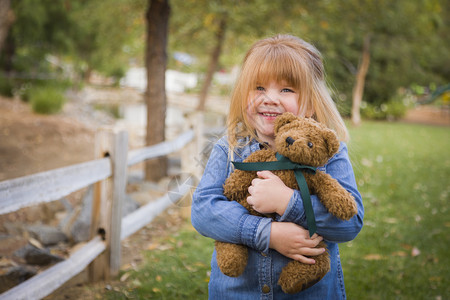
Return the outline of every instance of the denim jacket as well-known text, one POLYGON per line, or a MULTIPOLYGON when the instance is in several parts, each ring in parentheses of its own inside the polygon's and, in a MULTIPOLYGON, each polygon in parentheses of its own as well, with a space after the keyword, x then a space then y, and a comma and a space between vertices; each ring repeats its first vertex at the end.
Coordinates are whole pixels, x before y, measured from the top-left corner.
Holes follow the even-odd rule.
MULTIPOLYGON (((328 212, 315 195, 310 195, 316 219, 317 233, 323 237, 329 250, 331 265, 330 270, 321 281, 308 289, 299 293, 292 295, 285 294, 277 283, 281 270, 291 260, 276 251, 269 248, 270 231, 272 219, 250 215, 246 209, 235 201, 228 201, 223 194, 223 185, 227 177, 233 172, 227 139, 223 137, 214 146, 200 182, 193 196, 192 213, 191 219, 194 227, 200 234, 220 241, 246 245, 249 249, 249 255, 247 267, 241 276, 234 278, 224 275, 218 267, 215 250, 212 256, 209 289, 209 299, 316 299, 346 299, 343 275, 339 254, 338 243, 350 241, 354 239, 362 228, 364 211, 361 196, 357 188, 352 168, 345 143, 342 142, 338 153, 319 169, 329 174, 354 196, 358 207, 358 214, 348 221, 339 220, 328 212)), ((307 229, 306 219, 301 196, 299 191, 294 191, 285 213, 276 221, 293 222, 307 229)), ((235 149, 233 161, 242 161, 253 152, 260 149, 260 145, 252 139, 245 147, 235 149)))

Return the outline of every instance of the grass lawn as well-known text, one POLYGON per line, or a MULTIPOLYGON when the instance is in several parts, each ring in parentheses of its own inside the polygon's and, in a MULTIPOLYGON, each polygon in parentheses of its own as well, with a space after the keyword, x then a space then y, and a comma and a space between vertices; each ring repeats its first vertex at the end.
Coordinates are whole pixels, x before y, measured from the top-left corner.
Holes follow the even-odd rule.
POLYGON ((113 291, 109 291, 106 295, 107 299, 161 299, 172 300, 176 299, 191 300, 199 300, 208 298, 208 288, 210 264, 211 255, 214 247, 213 240, 204 237, 198 234, 188 221, 177 234, 169 236, 163 237, 151 245, 149 250, 145 250, 145 257, 144 262, 137 270, 121 272, 120 277, 122 278, 126 277, 126 285, 120 289, 113 291))
POLYGON ((450 299, 450 260, 449 256, 450 236, 449 200, 450 188, 450 128, 399 123, 365 122, 362 127, 351 129, 352 139, 349 146, 359 189, 363 196, 365 208, 364 228, 355 240, 340 246, 348 299, 450 299))
MULTIPOLYGON (((372 122, 365 121, 361 127, 351 129, 352 140, 349 144, 350 154, 365 207, 364 228, 354 241, 340 245, 343 266, 348 299, 450 299, 450 261, 448 248, 450 244, 450 221, 448 207, 450 188, 450 128, 398 123, 372 122)), ((122 278, 126 277, 127 290, 107 293, 108 299, 207 299, 207 288, 209 265, 213 245, 213 241, 197 234, 188 223, 175 235, 164 237, 151 249, 146 251, 146 260, 137 270, 121 274, 122 278)))

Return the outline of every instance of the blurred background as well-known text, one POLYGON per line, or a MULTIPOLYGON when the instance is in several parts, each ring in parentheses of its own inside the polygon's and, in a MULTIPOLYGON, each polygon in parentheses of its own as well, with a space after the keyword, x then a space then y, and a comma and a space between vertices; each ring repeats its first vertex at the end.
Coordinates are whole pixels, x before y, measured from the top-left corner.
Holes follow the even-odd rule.
MULTIPOLYGON (((209 92, 227 97, 245 52, 255 40, 279 33, 290 33, 314 44, 323 54, 329 81, 335 93, 335 98, 344 116, 350 116, 354 89, 358 83, 357 74, 364 76, 362 111, 363 116, 380 119, 398 118, 413 100, 421 100, 449 81, 448 2, 435 0, 397 1, 235 1, 174 1, 170 2, 170 15, 165 16, 169 23, 167 35, 167 91, 172 92, 200 93, 211 69, 214 75, 209 92), (364 60, 364 54, 369 54, 368 62, 364 60), (366 62, 368 71, 361 70, 366 62), (419 98, 411 100, 410 94, 419 98)), ((82 89, 90 84, 132 87, 144 92, 146 87, 145 54, 147 42, 146 10, 151 7, 147 0, 131 1, 122 0, 100 1, 43 1, 20 0, 16 1, 2 1, 0 30, 1 72, 0 94, 28 101, 34 90, 56 85, 62 89, 82 89)))
MULTIPOLYGON (((205 129, 204 148, 192 158, 203 167, 210 144, 223 132, 230 94, 245 52, 256 40, 280 33, 296 35, 316 46, 322 54, 332 95, 351 132, 350 152, 358 183, 366 205, 366 226, 355 241, 342 246, 343 266, 350 299, 449 299, 448 247, 450 222, 448 215, 450 161, 448 156, 450 115, 449 1, 443 0, 318 0, 314 1, 222 0, 0 0, 0 181, 85 161, 94 158, 94 137, 96 130, 105 126, 119 126, 128 130, 130 150, 172 139, 186 130, 187 118, 200 111, 205 129)), ((169 217, 174 224, 161 220, 156 226, 162 235, 133 240, 135 250, 156 250, 149 254, 136 254, 140 263, 149 255, 170 256, 170 260, 157 269, 169 265, 166 278, 153 269, 141 273, 136 264, 123 270, 120 280, 90 290, 89 297, 115 297, 197 299, 204 297, 212 241, 197 236, 189 227, 189 220, 172 211, 169 217), (169 280, 171 264, 185 253, 204 253, 204 257, 193 258, 179 284, 182 288, 193 274, 201 273, 190 294, 171 294, 177 283, 169 280), (199 242, 181 253, 167 252, 192 239, 199 242), (177 230, 167 230, 176 223, 177 230), (142 291, 144 285, 152 288, 142 291)), ((168 177, 179 171, 179 154, 130 170, 130 177, 147 182, 157 195, 166 188, 168 177)), ((0 232, 9 238, 13 222, 58 224, 70 211, 55 221, 55 214, 68 208, 58 202, 58 207, 52 206, 0 216, 0 232)), ((68 201, 71 207, 81 206, 83 196, 75 196, 68 201)), ((1 248, 6 266, 13 260, 1 248)), ((136 192, 136 185, 129 192, 136 192)))

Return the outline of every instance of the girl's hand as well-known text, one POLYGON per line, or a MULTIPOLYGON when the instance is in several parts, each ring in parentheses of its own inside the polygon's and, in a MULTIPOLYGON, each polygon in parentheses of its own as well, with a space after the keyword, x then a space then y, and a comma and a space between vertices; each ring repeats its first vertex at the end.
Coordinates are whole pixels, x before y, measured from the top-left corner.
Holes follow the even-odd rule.
POLYGON ((269 171, 259 171, 257 174, 259 178, 254 178, 251 185, 248 189, 250 195, 247 199, 247 201, 257 212, 265 214, 268 213, 276 213, 283 216, 294 190, 285 185, 279 177, 269 171))
POLYGON ((325 248, 314 248, 324 239, 320 236, 316 234, 309 238, 309 231, 294 223, 286 222, 271 222, 271 230, 269 247, 277 251, 281 254, 292 259, 299 261, 306 264, 315 264, 315 259, 305 256, 316 256, 322 254, 325 250, 325 248))

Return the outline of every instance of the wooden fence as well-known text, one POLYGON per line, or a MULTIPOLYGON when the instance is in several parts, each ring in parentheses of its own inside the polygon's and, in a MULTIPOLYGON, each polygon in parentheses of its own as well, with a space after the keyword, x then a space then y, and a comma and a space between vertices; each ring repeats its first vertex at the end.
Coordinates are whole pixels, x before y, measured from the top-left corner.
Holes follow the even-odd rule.
MULTIPOLYGON (((40 299, 50 294, 70 279, 88 267, 90 280, 105 279, 118 274, 120 266, 121 248, 120 242, 137 231, 150 222, 161 212, 188 193, 195 183, 191 181, 185 181, 182 185, 177 187, 176 193, 169 193, 122 218, 122 206, 125 196, 128 167, 145 160, 167 155, 183 148, 182 166, 192 166, 193 157, 185 156, 198 153, 198 147, 201 143, 202 129, 199 125, 203 123, 200 115, 195 115, 190 127, 182 134, 172 141, 168 141, 149 147, 128 151, 128 135, 127 131, 107 130, 102 130, 97 133, 95 150, 97 159, 86 162, 6 181, 0 182, 0 215, 16 211, 21 208, 41 203, 57 200, 75 191, 88 186, 94 183, 94 199, 92 208, 91 231, 91 237, 90 241, 64 261, 57 264, 7 291, 0 295, 0 300, 11 299, 40 299)), ((196 172, 188 169, 182 167, 184 172, 196 172)))

